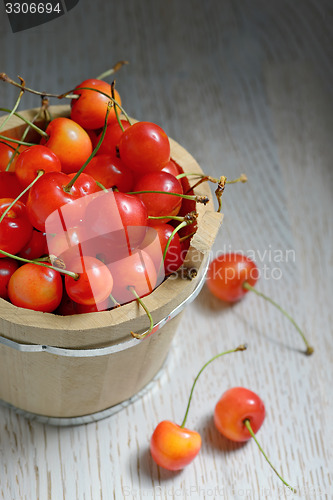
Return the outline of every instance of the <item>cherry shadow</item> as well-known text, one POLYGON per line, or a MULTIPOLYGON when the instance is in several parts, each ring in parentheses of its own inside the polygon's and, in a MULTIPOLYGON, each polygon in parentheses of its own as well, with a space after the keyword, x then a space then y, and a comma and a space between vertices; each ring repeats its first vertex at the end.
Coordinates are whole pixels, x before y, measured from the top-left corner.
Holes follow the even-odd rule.
POLYGON ((144 476, 151 481, 155 481, 159 484, 161 482, 166 482, 171 481, 182 473, 182 470, 176 471, 170 471, 163 468, 157 465, 154 461, 151 455, 149 447, 147 447, 139 454, 139 458, 136 453, 132 455, 130 460, 136 463, 140 462, 140 473, 144 476))
POLYGON ((238 443, 230 440, 223 436, 216 428, 214 422, 213 416, 206 416, 202 421, 200 425, 202 440, 209 446, 225 454, 233 453, 244 447, 246 444, 246 442, 242 442, 238 443))

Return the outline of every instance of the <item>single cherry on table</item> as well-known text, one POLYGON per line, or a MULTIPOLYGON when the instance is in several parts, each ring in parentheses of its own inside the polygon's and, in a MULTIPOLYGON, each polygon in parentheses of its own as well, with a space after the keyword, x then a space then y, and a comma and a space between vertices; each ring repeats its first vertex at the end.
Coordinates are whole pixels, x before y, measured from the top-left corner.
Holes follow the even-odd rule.
POLYGON ((308 342, 302 330, 291 316, 278 304, 269 297, 256 289, 254 286, 259 278, 259 269, 253 260, 241 253, 230 253, 220 255, 211 261, 208 269, 206 282, 209 289, 214 296, 223 301, 230 303, 235 303, 241 299, 250 291, 252 291, 276 307, 294 326, 303 339, 306 347, 305 354, 310 355, 313 353, 314 349, 308 342))
POLYGON ((262 425, 265 418, 265 407, 263 402, 257 394, 247 388, 239 387, 233 387, 225 392, 216 404, 214 412, 214 422, 217 429, 222 435, 231 440, 237 442, 246 442, 252 437, 266 460, 279 478, 289 489, 295 493, 297 491, 289 485, 276 470, 261 447, 255 435, 262 425))

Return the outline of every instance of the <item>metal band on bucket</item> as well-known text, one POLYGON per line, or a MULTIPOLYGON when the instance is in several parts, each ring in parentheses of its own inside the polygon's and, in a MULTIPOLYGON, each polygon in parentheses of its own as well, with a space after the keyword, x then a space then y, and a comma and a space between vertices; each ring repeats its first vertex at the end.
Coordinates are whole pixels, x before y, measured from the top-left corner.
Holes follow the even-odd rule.
POLYGON ((197 296, 201 290, 205 280, 208 262, 203 273, 193 292, 164 318, 155 324, 151 332, 141 339, 131 338, 130 340, 113 345, 101 348, 85 349, 79 349, 56 347, 38 344, 23 344, 9 339, 0 335, 0 344, 4 345, 21 352, 32 353, 45 352, 59 356, 76 357, 88 357, 103 356, 122 351, 135 346, 159 330, 169 321, 181 312, 187 304, 191 303, 197 296))

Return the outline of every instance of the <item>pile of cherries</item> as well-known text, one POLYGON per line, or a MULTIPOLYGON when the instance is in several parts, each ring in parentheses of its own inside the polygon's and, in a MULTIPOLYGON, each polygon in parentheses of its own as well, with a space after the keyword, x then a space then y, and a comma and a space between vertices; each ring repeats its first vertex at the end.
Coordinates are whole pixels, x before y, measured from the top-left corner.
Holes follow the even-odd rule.
POLYGON ((104 310, 141 298, 148 294, 169 275, 177 271, 183 263, 189 244, 188 235, 196 229, 195 200, 186 177, 176 178, 183 171, 170 157, 170 142, 164 130, 156 124, 142 121, 133 124, 123 109, 119 93, 106 81, 89 78, 72 90, 70 117, 49 118, 43 130, 30 121, 27 128, 36 129, 40 137, 36 143, 25 142, 25 137, 15 139, 0 135, 0 297, 19 307, 65 315, 104 310), (194 225, 188 230, 190 221, 194 225))

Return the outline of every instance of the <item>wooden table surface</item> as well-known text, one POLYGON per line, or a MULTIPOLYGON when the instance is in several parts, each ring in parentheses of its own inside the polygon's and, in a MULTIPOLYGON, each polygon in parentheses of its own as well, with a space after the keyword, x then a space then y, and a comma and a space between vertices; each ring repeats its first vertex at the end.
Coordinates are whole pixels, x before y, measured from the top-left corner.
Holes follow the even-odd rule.
MULTIPOLYGON (((1 41, 0 70, 15 78, 20 74, 30 87, 51 92, 65 92, 86 78, 96 76, 122 58, 130 62, 115 77, 126 109, 133 117, 158 123, 197 159, 204 171, 214 176, 226 175, 230 180, 245 171, 249 180, 247 184, 227 186, 223 202, 224 222, 215 244, 213 255, 236 249, 256 259, 261 278, 257 288, 276 300, 295 317, 316 349, 312 357, 303 356, 303 341, 290 323, 269 304, 252 293, 233 307, 223 306, 204 288, 194 302, 187 307, 165 366, 154 385, 143 396, 113 416, 99 422, 76 427, 59 428, 31 422, 5 408, 0 408, 0 497, 6 500, 161 498, 228 499, 289 498, 293 496, 270 469, 253 441, 241 446, 227 441, 216 432, 212 419, 215 403, 228 387, 245 386, 257 392, 266 404, 267 416, 257 437, 276 467, 303 499, 329 499, 333 497, 332 428, 332 282, 332 87, 332 12, 329 0, 191 0, 155 0, 112 2, 80 0, 78 5, 61 18, 32 29, 13 34, 1 4, 1 41), (163 419, 182 420, 194 375, 211 356, 246 341, 249 350, 217 360, 204 372, 197 383, 187 424, 201 433, 203 444, 199 456, 184 470, 176 474, 156 467, 149 453, 149 440, 156 424, 163 419)), ((1 107, 13 107, 18 91, 1 82, 1 107)), ((40 105, 35 95, 25 94, 23 109, 40 105)))

